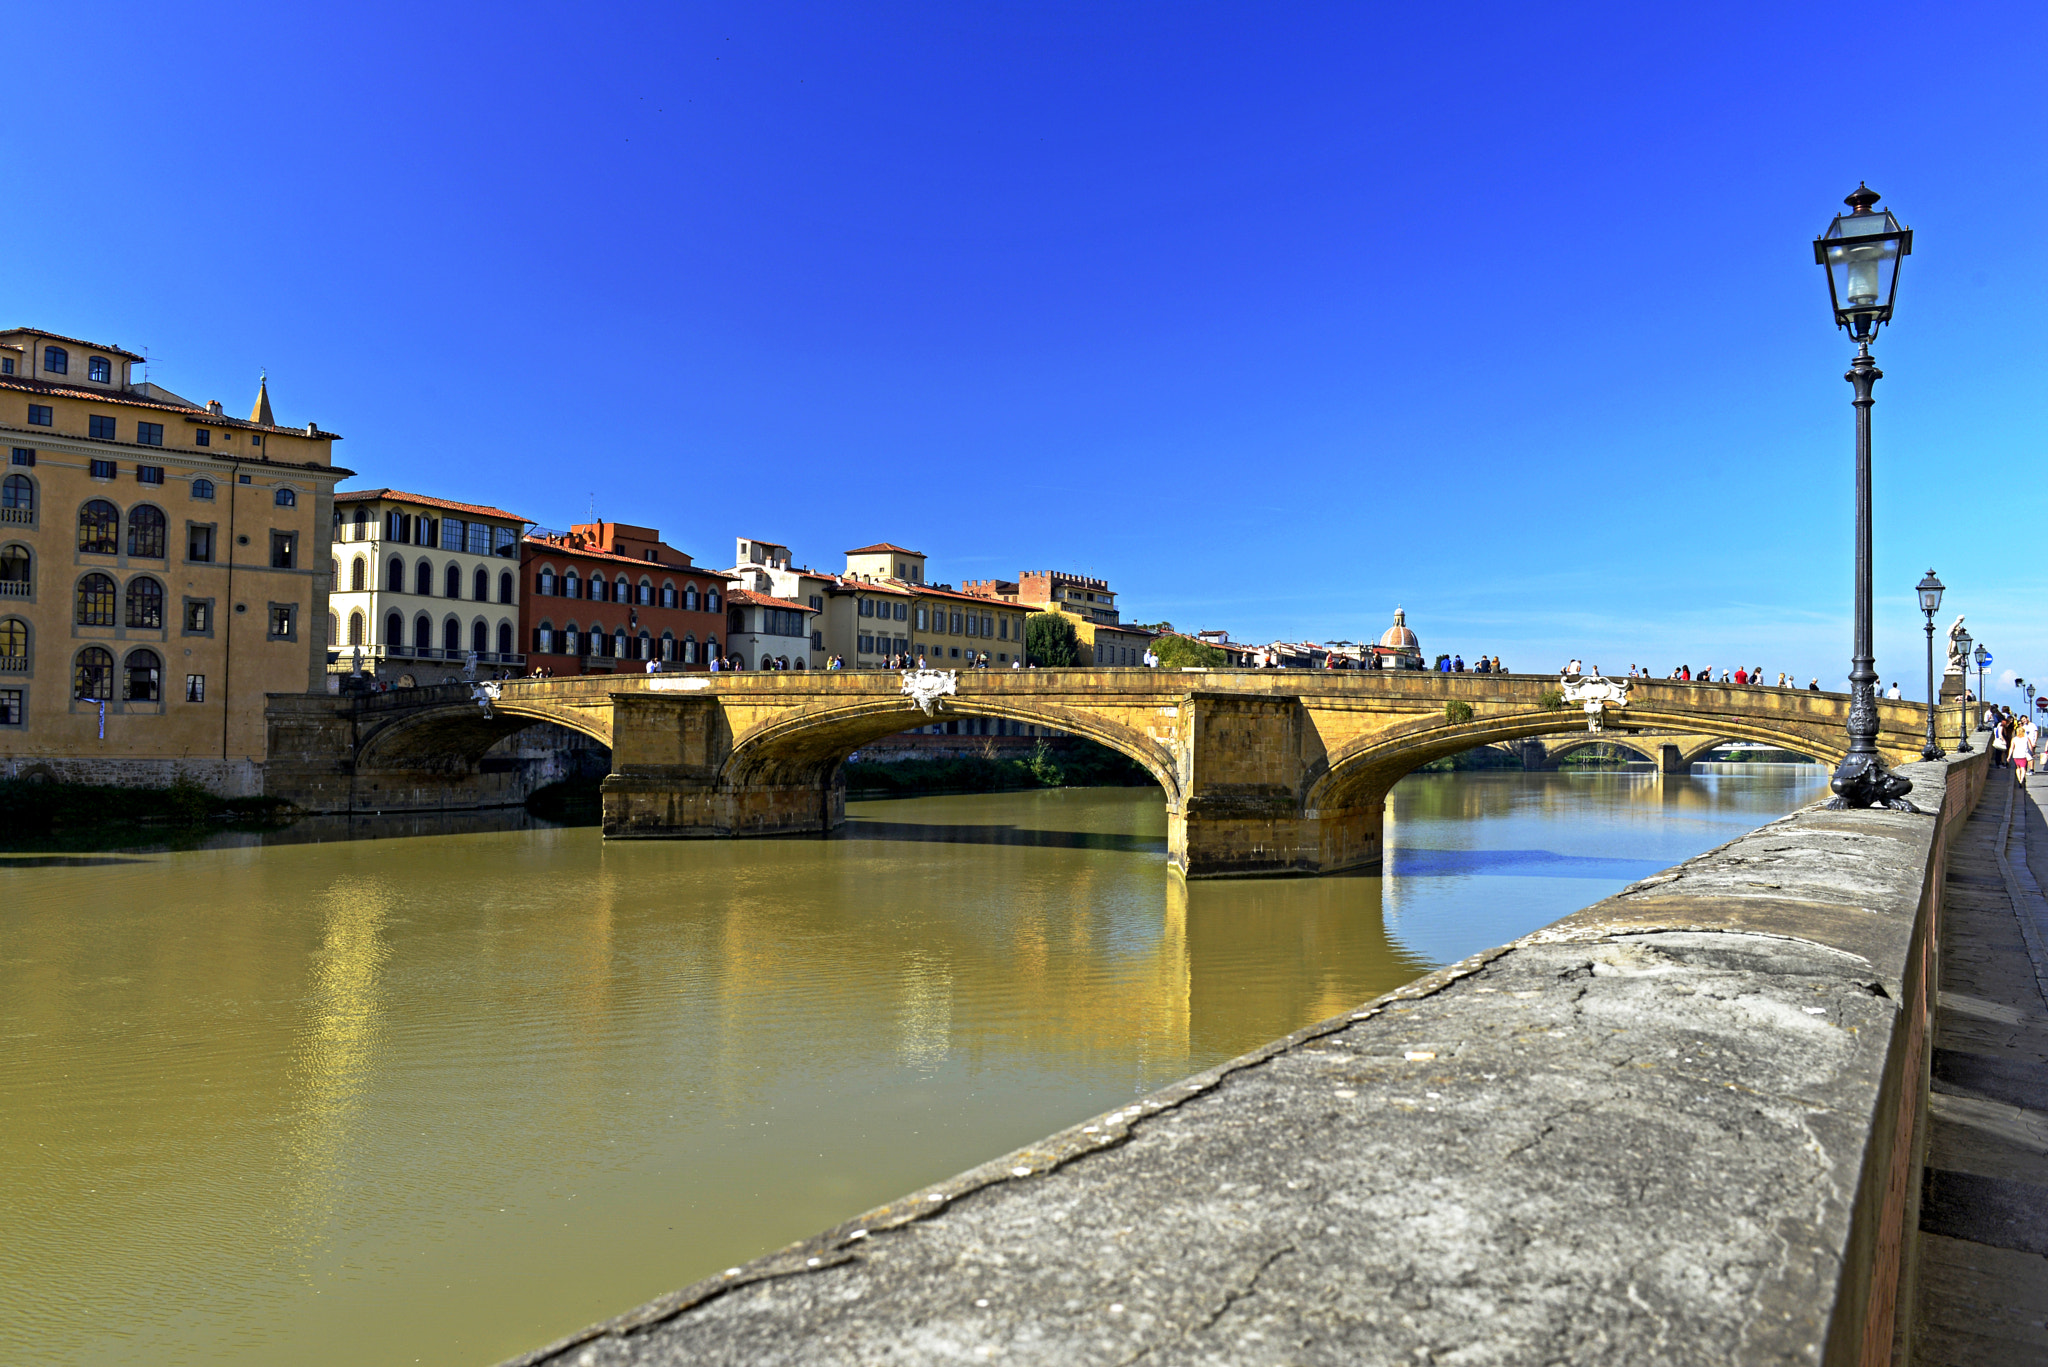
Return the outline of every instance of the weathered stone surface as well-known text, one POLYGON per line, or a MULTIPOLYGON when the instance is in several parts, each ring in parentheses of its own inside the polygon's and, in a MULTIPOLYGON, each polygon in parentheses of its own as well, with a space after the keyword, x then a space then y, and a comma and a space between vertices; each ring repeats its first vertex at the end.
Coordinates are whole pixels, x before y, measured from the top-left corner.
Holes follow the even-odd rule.
POLYGON ((1910 767, 1925 815, 1805 810, 1516 942, 1443 970, 1377 1001, 529 1357, 528 1364, 911 1362, 1452 1363, 1837 1362, 1889 1350, 1913 1128, 1925 1066, 1924 931, 1946 792, 1968 805, 1978 765, 1910 767))

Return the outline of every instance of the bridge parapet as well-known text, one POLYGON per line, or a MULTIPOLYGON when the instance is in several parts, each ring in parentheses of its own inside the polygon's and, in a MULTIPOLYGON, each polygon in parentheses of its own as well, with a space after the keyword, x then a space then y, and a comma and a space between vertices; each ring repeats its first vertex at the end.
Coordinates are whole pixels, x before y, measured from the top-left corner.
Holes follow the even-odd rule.
POLYGON ((1988 777, 1983 739, 1972 756, 1902 767, 1925 814, 1809 808, 1635 885, 1585 911, 1184 1081, 518 1360, 514 1367, 588 1363, 952 1361, 971 1353, 1017 1363, 1121 1361, 1338 1362, 1891 1362, 1901 1283, 1909 1274, 1946 852, 1988 777))

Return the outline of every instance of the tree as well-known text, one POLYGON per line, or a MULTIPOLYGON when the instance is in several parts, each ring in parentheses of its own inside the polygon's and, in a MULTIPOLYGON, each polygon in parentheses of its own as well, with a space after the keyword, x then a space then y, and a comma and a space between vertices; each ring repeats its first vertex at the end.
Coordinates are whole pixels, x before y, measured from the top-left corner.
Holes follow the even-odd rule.
POLYGON ((1063 614, 1056 612, 1035 612, 1028 617, 1026 631, 1027 663, 1042 667, 1071 667, 1080 663, 1081 653, 1074 626, 1063 614))
POLYGON ((1180 635, 1163 635, 1156 640, 1153 647, 1162 668, 1200 667, 1213 668, 1225 667, 1229 661, 1227 655, 1216 647, 1180 635))

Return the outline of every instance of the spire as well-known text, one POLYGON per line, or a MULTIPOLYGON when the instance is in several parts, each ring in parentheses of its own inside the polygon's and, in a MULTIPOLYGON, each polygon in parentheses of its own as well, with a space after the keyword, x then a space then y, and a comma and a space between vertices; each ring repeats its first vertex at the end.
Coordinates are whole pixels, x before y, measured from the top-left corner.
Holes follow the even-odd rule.
POLYGON ((267 390, 267 375, 259 379, 259 393, 249 416, 251 422, 274 426, 275 421, 267 390))

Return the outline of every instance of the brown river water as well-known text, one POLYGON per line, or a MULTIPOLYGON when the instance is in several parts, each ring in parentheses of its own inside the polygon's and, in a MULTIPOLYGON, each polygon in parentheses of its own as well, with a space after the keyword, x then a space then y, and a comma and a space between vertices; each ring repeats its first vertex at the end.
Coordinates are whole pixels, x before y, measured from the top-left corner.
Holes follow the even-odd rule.
POLYGON ((1164 809, 1156 790, 1090 789, 850 803, 848 828, 829 839, 604 844, 593 828, 537 828, 313 841, 320 828, 184 851, 0 855, 0 1363, 489 1364, 783 1244, 1389 990, 1439 964, 1513 938, 1821 795, 1819 768, 1761 766, 1713 775, 1467 773, 1411 776, 1394 789, 1385 876, 1181 883, 1164 868, 1164 809))

